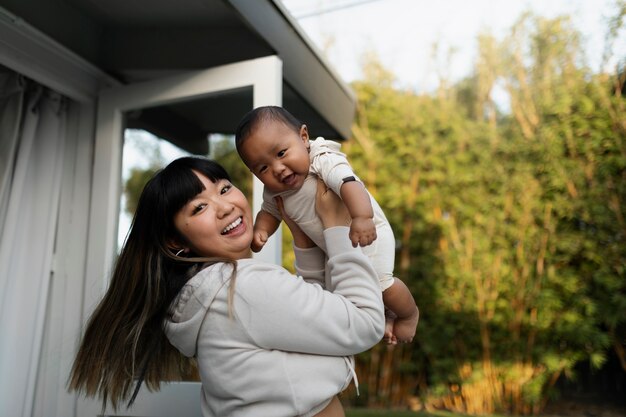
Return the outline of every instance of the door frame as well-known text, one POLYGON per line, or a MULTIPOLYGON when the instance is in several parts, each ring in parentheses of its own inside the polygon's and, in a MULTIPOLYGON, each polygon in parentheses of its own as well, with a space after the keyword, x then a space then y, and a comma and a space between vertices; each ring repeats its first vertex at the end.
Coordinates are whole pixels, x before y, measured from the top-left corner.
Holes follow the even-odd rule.
MULTIPOLYGON (((87 318, 106 290, 116 254, 118 218, 120 202, 124 112, 183 101, 198 99, 211 94, 244 88, 252 88, 253 108, 266 105, 282 105, 282 61, 276 55, 260 58, 145 82, 115 87, 103 91, 99 94, 95 141, 93 177, 89 222, 83 318, 87 318)), ((200 416, 200 383, 167 383, 158 394, 142 389, 133 408, 104 415, 166 417, 171 415, 172 404, 176 404, 176 415, 183 417, 200 416)), ((281 235, 277 232, 265 248, 254 256, 266 261, 281 264, 281 235)), ((99 402, 91 400, 79 400, 77 415, 88 417, 103 415, 99 402)), ((257 213, 262 203, 262 184, 254 177, 253 194, 253 213, 257 213)))

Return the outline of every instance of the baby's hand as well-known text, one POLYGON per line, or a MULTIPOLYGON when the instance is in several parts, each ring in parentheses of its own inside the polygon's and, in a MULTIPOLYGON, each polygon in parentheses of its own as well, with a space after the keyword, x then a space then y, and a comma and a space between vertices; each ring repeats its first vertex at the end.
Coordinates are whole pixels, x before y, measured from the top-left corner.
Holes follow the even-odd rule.
POLYGON ((370 245, 377 237, 375 226, 372 218, 362 217, 353 217, 350 227, 349 237, 352 243, 353 247, 370 245))
POLYGON ((259 231, 254 231, 253 238, 253 239, 251 243, 251 248, 254 253, 259 252, 264 246, 266 244, 269 237, 267 231, 261 230, 257 230, 259 231))

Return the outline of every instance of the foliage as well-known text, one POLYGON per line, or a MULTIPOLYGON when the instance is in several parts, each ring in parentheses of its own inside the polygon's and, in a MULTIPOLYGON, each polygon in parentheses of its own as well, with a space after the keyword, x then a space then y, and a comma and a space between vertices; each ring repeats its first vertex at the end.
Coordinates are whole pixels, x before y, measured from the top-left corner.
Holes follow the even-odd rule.
POLYGON ((362 397, 353 401, 374 406, 398 406, 416 394, 427 406, 471 413, 511 412, 517 414, 537 413, 544 407, 560 375, 572 376, 576 363, 587 361, 596 368, 603 365, 608 349, 614 349, 623 362, 626 325, 626 131, 622 79, 590 72, 583 64, 578 36, 566 17, 547 20, 526 15, 512 28, 510 37, 500 42, 486 34, 479 37, 480 53, 473 75, 459 84, 442 88, 431 96, 393 89, 393 76, 376 61, 369 61, 366 80, 355 84, 359 106, 352 139, 344 146, 355 168, 385 210, 400 243, 395 272, 412 289, 421 312, 417 343, 390 351, 379 345, 359 358, 362 397), (506 112, 492 99, 494 88, 504 89, 509 99, 506 112))
POLYGON ((132 216, 136 210, 140 195, 145 185, 152 176, 156 173, 159 168, 152 166, 148 168, 139 168, 137 167, 131 168, 129 176, 124 186, 124 192, 126 199, 125 209, 128 214, 132 216))
POLYGON ((125 131, 124 137, 125 145, 124 143, 125 152, 131 148, 138 152, 145 158, 147 166, 134 166, 130 168, 123 186, 123 192, 125 200, 124 207, 126 212, 130 217, 134 216, 141 193, 145 185, 152 176, 165 164, 163 156, 157 141, 151 139, 151 135, 144 135, 140 130, 130 129, 125 131))
POLYGON ((373 417, 377 416, 382 417, 464 417, 461 415, 450 413, 443 413, 439 414, 419 412, 405 411, 378 410, 370 409, 346 409, 345 413, 347 417, 373 417))
POLYGON ((251 173, 240 158, 235 148, 233 135, 215 137, 218 139, 211 142, 212 148, 212 157, 224 167, 229 174, 234 185, 238 188, 252 201, 252 177, 251 173))

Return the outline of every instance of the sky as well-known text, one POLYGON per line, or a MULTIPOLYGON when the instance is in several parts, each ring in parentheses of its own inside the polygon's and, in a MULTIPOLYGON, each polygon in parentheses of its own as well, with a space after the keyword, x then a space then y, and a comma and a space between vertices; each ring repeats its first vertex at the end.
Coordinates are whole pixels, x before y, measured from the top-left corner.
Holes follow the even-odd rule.
MULTIPOLYGON (((362 78, 361 66, 364 53, 373 51, 379 56, 384 66, 392 71, 397 78, 397 86, 419 92, 432 91, 438 84, 437 71, 444 74, 453 82, 467 75, 472 67, 476 51, 476 37, 482 31, 488 31, 501 40, 524 11, 530 11, 537 15, 551 18, 566 14, 571 16, 574 26, 581 31, 587 57, 587 64, 595 71, 599 71, 605 46, 607 19, 616 14, 618 0, 281 0, 309 38, 344 81, 349 82, 362 78), (434 59, 432 53, 432 44, 439 43, 441 53, 434 59), (455 51, 450 62, 445 58, 451 48, 455 51)), ((626 24, 612 49, 626 60, 626 24)), ((615 68, 615 60, 607 64, 615 68)))

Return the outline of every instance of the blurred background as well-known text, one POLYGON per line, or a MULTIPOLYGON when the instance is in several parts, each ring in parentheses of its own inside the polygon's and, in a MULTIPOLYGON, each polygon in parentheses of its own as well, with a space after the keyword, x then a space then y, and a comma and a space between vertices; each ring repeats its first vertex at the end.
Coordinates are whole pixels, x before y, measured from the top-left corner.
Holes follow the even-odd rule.
MULTIPOLYGON (((626 2, 617 0, 539 1, 444 0, 433 2, 414 0, 283 0, 292 17, 357 95, 357 113, 350 137, 342 144, 354 167, 387 214, 397 238, 396 273, 411 289, 422 313, 415 343, 390 348, 381 344, 357 357, 360 395, 352 389, 341 396, 351 415, 400 415, 441 410, 465 414, 535 414, 626 415, 626 21, 626 2)), ((124 205, 119 238, 122 243, 138 193, 156 168, 184 153, 140 130, 127 130, 124 153, 124 205)), ((211 135, 211 155, 223 163, 243 190, 250 192, 251 177, 234 152, 231 135, 211 135)), ((284 232, 284 264, 292 267, 289 232, 284 232)))

